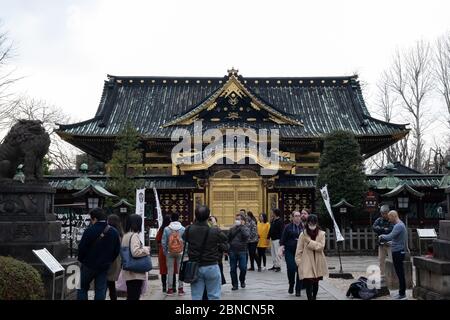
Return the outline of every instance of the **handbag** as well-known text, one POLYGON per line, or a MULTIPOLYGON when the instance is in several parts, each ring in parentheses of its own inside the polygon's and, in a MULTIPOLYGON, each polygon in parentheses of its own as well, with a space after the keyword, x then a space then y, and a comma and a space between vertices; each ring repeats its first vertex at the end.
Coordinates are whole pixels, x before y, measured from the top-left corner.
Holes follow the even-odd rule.
MULTIPOLYGON (((129 242, 129 247, 121 247, 122 269, 124 270, 137 273, 144 273, 152 270, 152 262, 150 256, 138 257, 133 257, 131 250, 131 241, 133 234, 131 234, 129 242)), ((142 242, 141 245, 142 247, 142 242)))
POLYGON ((183 255, 182 253, 181 261, 182 261, 179 274, 179 280, 187 283, 191 283, 195 282, 198 278, 199 262, 201 261, 204 249, 205 249, 207 239, 209 234, 210 229, 208 226, 208 229, 203 240, 202 246, 200 252, 199 261, 183 261, 185 253, 188 240, 189 233, 190 227, 186 232, 186 240, 184 244, 183 255))

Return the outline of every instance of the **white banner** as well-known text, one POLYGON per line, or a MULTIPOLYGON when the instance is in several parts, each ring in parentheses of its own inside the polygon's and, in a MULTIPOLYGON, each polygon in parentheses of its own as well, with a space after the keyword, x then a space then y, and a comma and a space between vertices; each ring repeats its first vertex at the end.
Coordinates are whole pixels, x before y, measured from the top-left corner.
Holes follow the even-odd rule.
POLYGON ((157 215, 158 227, 158 231, 161 227, 163 222, 162 211, 161 209, 158 195, 157 190, 154 186, 153 189, 156 203, 157 215))
POLYGON ((144 237, 145 231, 144 233, 145 208, 145 188, 141 189, 136 189, 136 212, 134 212, 142 217, 142 231, 139 236, 141 241, 144 246, 145 244, 144 237))
POLYGON ((333 222, 335 232, 336 236, 336 240, 337 242, 344 241, 344 237, 343 237, 335 220, 331 207, 330 202, 330 198, 328 192, 327 185, 324 186, 324 187, 320 189, 324 202, 333 222))

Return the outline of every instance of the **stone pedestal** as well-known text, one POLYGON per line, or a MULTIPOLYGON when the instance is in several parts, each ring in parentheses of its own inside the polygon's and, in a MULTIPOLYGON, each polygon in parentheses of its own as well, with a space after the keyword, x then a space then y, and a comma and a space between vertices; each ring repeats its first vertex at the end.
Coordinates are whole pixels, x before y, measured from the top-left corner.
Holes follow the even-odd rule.
MULTIPOLYGON (((395 289, 395 290, 399 289, 399 283, 398 278, 396 274, 393 261, 387 257, 385 265, 385 272, 386 274, 385 278, 387 286, 390 290, 395 289)), ((413 289, 412 272, 412 263, 409 255, 407 254, 403 263, 405 275, 406 287, 408 289, 413 289)))
POLYGON ((445 220, 440 222, 439 231, 439 239, 433 241, 434 257, 432 258, 420 257, 414 257, 414 264, 416 268, 416 286, 413 291, 413 296, 418 299, 429 300, 450 300, 450 220, 445 220))
MULTIPOLYGON (((9 256, 27 262, 36 268, 41 274, 44 282, 46 299, 51 299, 52 275, 33 253, 32 250, 47 248, 50 253, 65 267, 75 263, 75 261, 67 260, 68 252, 67 244, 61 241, 61 222, 56 221, 53 208, 55 190, 46 182, 23 183, 11 180, 2 180, 0 183, 0 255, 5 256, 9 256)), ((61 279, 56 286, 57 290, 55 297, 59 299, 61 295, 61 279)), ((71 292, 66 292, 67 297, 71 295, 71 292)))

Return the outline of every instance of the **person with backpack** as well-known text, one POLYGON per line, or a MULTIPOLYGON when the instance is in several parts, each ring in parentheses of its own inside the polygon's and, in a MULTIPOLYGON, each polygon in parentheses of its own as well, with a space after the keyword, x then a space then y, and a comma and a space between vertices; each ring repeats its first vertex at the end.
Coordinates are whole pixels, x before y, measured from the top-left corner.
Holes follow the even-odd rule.
POLYGON ((221 254, 219 250, 220 247, 226 246, 227 239, 226 235, 217 228, 212 228, 208 225, 207 221, 210 215, 210 209, 206 206, 202 205, 195 208, 195 222, 187 227, 182 237, 187 244, 189 261, 198 263, 197 279, 191 283, 191 292, 192 300, 201 300, 206 287, 208 300, 220 300, 221 296, 221 275, 218 263, 221 254))
POLYGON ((230 268, 230 272, 232 283, 232 290, 238 290, 238 284, 237 267, 239 266, 240 271, 239 276, 239 280, 241 285, 241 289, 246 287, 245 279, 246 281, 247 261, 247 245, 250 233, 249 229, 246 225, 246 218, 243 214, 239 213, 236 216, 235 225, 229 230, 228 237, 229 246, 230 246, 228 254, 229 256, 230 268))
POLYGON ((296 250, 295 259, 298 269, 299 277, 306 291, 308 300, 316 300, 319 286, 319 281, 324 279, 322 278, 328 274, 328 267, 325 255, 324 256, 325 240, 325 232, 320 229, 318 225, 318 217, 314 213, 308 216, 306 228, 299 237, 296 250))
MULTIPOLYGON (((162 240, 162 245, 167 261, 168 272, 168 276, 167 295, 170 296, 174 294, 174 289, 175 285, 174 278, 174 270, 175 266, 179 271, 180 267, 184 244, 182 237, 185 229, 179 221, 179 213, 172 213, 171 218, 171 222, 164 230, 162 240)), ((178 295, 184 295, 183 282, 179 280, 178 285, 178 295)))
POLYGON ((94 208, 89 213, 91 220, 91 225, 85 230, 78 246, 78 260, 81 264, 80 284, 80 288, 77 293, 78 300, 88 300, 88 292, 92 281, 95 280, 95 300, 105 300, 107 289, 107 276, 108 270, 115 259, 119 256, 120 250, 120 238, 117 230, 107 224, 107 217, 102 208, 94 208))

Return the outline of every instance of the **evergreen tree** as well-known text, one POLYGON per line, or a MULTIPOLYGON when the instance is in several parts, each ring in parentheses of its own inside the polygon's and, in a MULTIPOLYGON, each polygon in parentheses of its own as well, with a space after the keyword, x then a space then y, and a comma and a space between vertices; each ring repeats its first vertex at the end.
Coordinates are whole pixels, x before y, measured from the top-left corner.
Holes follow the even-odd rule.
MULTIPOLYGON (((320 159, 319 170, 316 187, 317 191, 317 200, 319 203, 318 208, 323 222, 331 228, 331 221, 319 189, 326 185, 328 185, 331 206, 338 202, 343 198, 348 202, 356 207, 351 209, 353 218, 360 216, 361 211, 365 194, 368 189, 365 173, 363 171, 363 160, 358 142, 352 133, 338 130, 331 133, 325 138, 323 152, 320 159)), ((339 224, 339 220, 335 212, 332 213, 339 224)))
POLYGON ((47 155, 43 158, 42 162, 43 174, 45 175, 49 175, 51 174, 50 169, 51 164, 52 166, 52 162, 47 155))
POLYGON ((143 182, 133 178, 142 174, 143 170, 142 164, 143 162, 142 154, 143 155, 142 149, 140 149, 140 141, 138 131, 128 122, 124 129, 119 133, 111 159, 108 163, 109 172, 108 189, 109 190, 120 198, 127 199, 130 203, 134 203, 135 199, 136 188, 140 188, 143 182))

